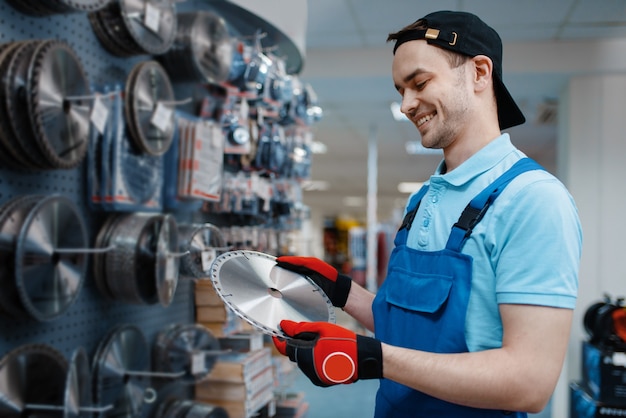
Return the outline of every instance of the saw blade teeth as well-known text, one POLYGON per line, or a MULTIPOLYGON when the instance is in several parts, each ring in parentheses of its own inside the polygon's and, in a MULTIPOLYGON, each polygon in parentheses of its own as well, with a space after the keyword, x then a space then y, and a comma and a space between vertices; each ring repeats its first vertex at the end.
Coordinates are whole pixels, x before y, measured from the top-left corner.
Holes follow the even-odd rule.
POLYGON ((28 106, 30 118, 35 131, 35 139, 49 166, 55 168, 67 169, 76 167, 86 155, 89 131, 89 119, 92 101, 78 98, 90 95, 89 84, 79 59, 71 47, 65 41, 49 40, 42 42, 32 58, 29 74, 30 92, 28 106))
POLYGON ((32 58, 37 49, 41 46, 42 41, 38 40, 22 42, 13 55, 4 76, 8 83, 5 85, 9 102, 7 102, 7 114, 14 137, 17 139, 23 156, 28 160, 29 164, 24 168, 43 169, 50 168, 46 162, 46 160, 39 148, 36 144, 34 128, 31 123, 28 108, 28 103, 30 92, 29 80, 32 58))

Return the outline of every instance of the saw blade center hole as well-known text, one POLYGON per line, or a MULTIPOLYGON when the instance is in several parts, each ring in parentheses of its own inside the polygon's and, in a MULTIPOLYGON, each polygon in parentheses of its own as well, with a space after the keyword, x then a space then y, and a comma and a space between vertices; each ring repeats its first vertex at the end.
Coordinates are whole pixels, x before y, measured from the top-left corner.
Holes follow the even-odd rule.
POLYGON ((268 288, 268 293, 273 297, 279 299, 280 299, 283 297, 282 293, 278 289, 271 287, 268 288))

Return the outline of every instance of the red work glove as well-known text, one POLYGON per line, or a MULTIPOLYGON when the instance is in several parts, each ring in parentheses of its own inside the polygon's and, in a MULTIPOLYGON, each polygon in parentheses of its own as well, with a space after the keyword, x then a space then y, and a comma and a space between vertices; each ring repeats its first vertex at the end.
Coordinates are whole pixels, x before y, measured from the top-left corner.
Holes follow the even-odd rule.
POLYGON ((324 292, 329 298, 335 307, 343 308, 348 298, 352 282, 350 277, 339 273, 334 267, 317 258, 313 257, 282 256, 275 259, 278 266, 306 276, 313 280, 324 292))
POLYGON ((274 343, 279 352, 289 357, 315 385, 325 387, 342 383, 352 383, 360 379, 382 378, 382 349, 380 341, 373 338, 355 334, 354 332, 334 324, 323 322, 296 322, 288 320, 282 320, 279 324, 285 334, 294 338, 288 339, 273 337, 274 343))

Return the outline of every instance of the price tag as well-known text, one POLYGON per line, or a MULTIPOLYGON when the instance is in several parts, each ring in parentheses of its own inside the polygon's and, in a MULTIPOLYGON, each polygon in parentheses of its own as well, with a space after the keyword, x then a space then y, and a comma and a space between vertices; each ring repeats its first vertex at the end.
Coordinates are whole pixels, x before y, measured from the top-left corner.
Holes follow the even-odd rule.
POLYGON ((91 121, 99 132, 103 134, 105 129, 108 118, 109 111, 106 105, 104 104, 100 95, 96 94, 93 105, 92 111, 90 117, 91 121))
POLYGON ((201 256, 202 270, 205 271, 209 271, 212 264, 216 257, 216 250, 213 248, 208 248, 210 249, 206 249, 201 252, 201 256))
POLYGON ((149 29, 155 33, 158 33, 159 29, 160 15, 160 10, 149 3, 146 3, 145 13, 144 18, 144 25, 149 29))
POLYGON ((191 363, 191 374, 193 375, 197 375, 206 371, 205 361, 205 357, 204 353, 200 352, 199 352, 192 354, 191 363))
POLYGON ((152 125, 153 125, 163 132, 165 132, 170 128, 173 110, 159 102, 152 116, 150 121, 152 125))

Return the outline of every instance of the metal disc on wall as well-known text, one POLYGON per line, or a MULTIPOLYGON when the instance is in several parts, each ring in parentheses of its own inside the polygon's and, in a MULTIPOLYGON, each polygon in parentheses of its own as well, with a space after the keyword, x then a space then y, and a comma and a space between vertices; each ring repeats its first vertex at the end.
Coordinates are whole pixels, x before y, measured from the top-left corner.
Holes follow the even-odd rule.
POLYGON ((47 166, 65 169, 73 168, 79 164, 86 154, 89 136, 92 100, 87 97, 91 94, 88 80, 77 56, 70 46, 62 41, 51 40, 42 42, 34 54, 29 70, 30 93, 27 100, 31 123, 35 131, 35 139, 46 160, 47 166))
POLYGON ((276 336, 287 337, 280 329, 279 323, 283 319, 312 322, 318 321, 335 322, 336 317, 332 303, 321 289, 309 278, 277 266, 274 256, 254 251, 238 250, 221 254, 212 264, 210 277, 215 290, 225 303, 239 316, 264 333, 276 336))
POLYGON ((82 347, 78 347, 74 352, 70 361, 66 380, 64 406, 64 418, 89 418, 93 416, 93 412, 89 408, 93 407, 92 384, 92 376, 86 352, 82 347))
POLYGON ((150 351, 146 338, 138 327, 131 325, 119 325, 108 333, 97 350, 93 360, 94 364, 93 370, 94 378, 94 391, 97 404, 101 406, 113 405, 112 409, 103 413, 102 417, 135 417, 141 412, 148 383, 146 378, 138 376, 132 372, 149 372, 149 356, 145 355, 150 351))
POLYGON ((175 128, 173 107, 174 98, 174 91, 168 75, 163 67, 156 61, 146 61, 138 64, 131 71, 127 80, 125 90, 125 116, 132 137, 135 143, 142 151, 155 156, 163 155, 169 148, 173 140, 175 128))
POLYGON ((15 281, 22 304, 30 316, 40 321, 51 320, 63 314, 75 300, 83 284, 87 266, 87 256, 80 251, 89 247, 85 222, 76 205, 66 197, 54 194, 45 196, 30 210, 22 225, 16 242, 15 255, 15 281))
POLYGON ((188 278, 201 279, 205 279, 209 276, 211 264, 218 255, 226 251, 226 242, 220 230, 214 225, 207 223, 202 224, 183 224, 179 225, 179 248, 181 252, 190 252, 182 257, 180 265, 181 274, 188 278))
POLYGON ((18 290, 16 285, 15 270, 15 251, 17 238, 24 221, 32 208, 41 198, 41 196, 35 195, 24 195, 13 198, 4 203, 0 209, 0 242, 3 242, 0 246, 0 287, 3 289, 0 292, 0 310, 15 318, 19 318, 27 314, 20 301, 18 290))
POLYGON ((174 297, 178 282, 180 258, 177 253, 178 249, 178 227, 175 218, 169 214, 165 214, 159 217, 160 224, 158 229, 155 253, 155 272, 156 286, 158 298, 161 305, 166 307, 170 305, 174 297))
POLYGON ((146 53, 154 55, 161 54, 167 51, 171 46, 175 39, 177 25, 175 1, 169 0, 117 0, 119 4, 121 16, 126 27, 129 33, 134 40, 146 53))
POLYGON ((205 377, 214 367, 220 347, 219 342, 207 328, 197 324, 176 324, 160 332, 157 336, 153 351, 153 358, 154 370, 162 372, 169 372, 173 373, 186 372, 180 379, 187 382, 198 381, 205 377))
POLYGON ((18 10, 24 13, 35 16, 47 16, 57 14, 62 14, 81 11, 95 11, 105 6, 110 0, 7 0, 9 4, 10 4, 18 10))
POLYGON ((13 349, 0 359, 0 415, 4 418, 20 418, 31 416, 62 417, 61 411, 51 411, 27 410, 26 405, 40 406, 45 405, 62 408, 65 395, 65 384, 68 368, 68 362, 62 354, 54 348, 45 344, 26 344, 13 349))
POLYGON ((227 81, 233 59, 234 42, 229 33, 225 20, 216 14, 203 11, 179 13, 177 34, 173 45, 166 53, 159 58, 173 78, 180 80, 217 84, 227 81))

